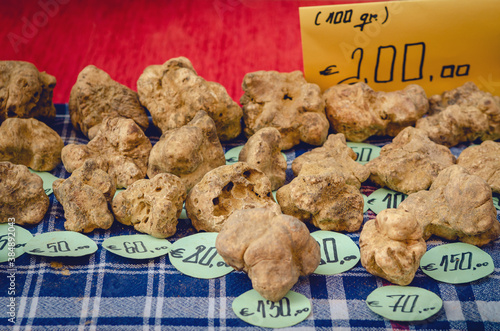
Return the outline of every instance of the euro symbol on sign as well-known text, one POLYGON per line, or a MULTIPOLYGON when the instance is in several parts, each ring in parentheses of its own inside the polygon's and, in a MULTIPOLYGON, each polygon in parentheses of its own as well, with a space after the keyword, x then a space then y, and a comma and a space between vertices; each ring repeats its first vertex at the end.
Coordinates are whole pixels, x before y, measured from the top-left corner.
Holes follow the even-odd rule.
POLYGON ((335 66, 337 65, 331 65, 327 67, 324 70, 320 71, 320 75, 331 75, 339 73, 339 71, 332 72, 332 69, 337 67, 335 66))
POLYGON ((244 308, 240 310, 240 315, 245 316, 250 316, 254 314, 255 313, 250 313, 248 312, 248 308, 244 308))
POLYGON ((433 271, 439 269, 434 267, 435 264, 433 263, 429 263, 428 265, 420 267, 424 270, 429 271, 433 271))
POLYGON ((171 250, 170 252, 170 256, 174 258, 182 258, 183 256, 183 254, 185 250, 184 248, 177 248, 179 249, 171 250))
POLYGON ((381 306, 380 306, 378 301, 371 301, 367 302, 369 306, 374 307, 383 307, 381 306))

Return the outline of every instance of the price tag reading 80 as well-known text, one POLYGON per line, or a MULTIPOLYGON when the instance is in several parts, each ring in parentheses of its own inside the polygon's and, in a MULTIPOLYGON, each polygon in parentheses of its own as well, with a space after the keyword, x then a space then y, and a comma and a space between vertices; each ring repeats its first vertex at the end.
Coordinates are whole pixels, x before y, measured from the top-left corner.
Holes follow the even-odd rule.
POLYGON ((208 279, 220 277, 229 273, 234 270, 231 266, 227 265, 217 251, 215 246, 215 242, 218 234, 210 232, 199 233, 179 239, 172 245, 169 253, 170 261, 175 268, 186 275, 197 278, 208 279))
POLYGON ((239 318, 248 323, 257 326, 275 328, 279 328, 291 326, 299 323, 308 317, 312 309, 310 301, 304 295, 291 291, 279 301, 273 302, 264 298, 255 290, 250 290, 241 295, 234 300, 232 304, 232 308, 234 312, 239 318))
POLYGON ((366 302, 369 308, 374 312, 390 320, 399 321, 422 321, 436 314, 442 308, 443 302, 436 294, 427 290, 421 288, 408 286, 385 286, 376 289, 367 297, 366 302))

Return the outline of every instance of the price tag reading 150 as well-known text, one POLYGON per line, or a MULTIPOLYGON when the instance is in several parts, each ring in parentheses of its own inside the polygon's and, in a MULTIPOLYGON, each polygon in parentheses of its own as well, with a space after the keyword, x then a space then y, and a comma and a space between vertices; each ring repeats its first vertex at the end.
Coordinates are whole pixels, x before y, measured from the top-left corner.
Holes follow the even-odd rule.
POLYGON ((233 301, 232 308, 235 314, 244 321, 250 324, 263 327, 277 328, 288 327, 299 323, 308 317, 312 309, 310 301, 303 295, 290 290, 281 300, 274 302, 265 299, 255 290, 250 290, 239 296, 233 301))
POLYGON ((454 284, 458 284, 470 282, 484 277, 490 274, 494 271, 494 265, 491 256, 476 246, 464 243, 452 243, 434 247, 425 253, 420 262, 420 267, 423 272, 429 276, 439 281, 454 284))

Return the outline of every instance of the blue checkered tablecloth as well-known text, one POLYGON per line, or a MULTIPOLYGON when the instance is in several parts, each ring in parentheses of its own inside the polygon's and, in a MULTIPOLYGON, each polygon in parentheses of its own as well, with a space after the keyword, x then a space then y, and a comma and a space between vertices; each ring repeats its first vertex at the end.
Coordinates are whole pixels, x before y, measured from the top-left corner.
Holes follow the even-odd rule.
MULTIPOLYGON (((108 237, 137 233, 134 229, 116 222, 109 230, 97 230, 87 235, 100 247, 95 254, 78 258, 50 258, 24 254, 15 260, 15 287, 16 317, 14 326, 9 320, 7 305, 10 301, 8 276, 12 272, 6 263, 0 264, 0 330, 234 330, 250 330, 259 329, 237 318, 231 307, 233 299, 252 288, 249 278, 243 272, 234 272, 216 279, 196 279, 182 274, 170 264, 168 255, 149 260, 133 260, 114 255, 100 246, 108 237)), ((482 248, 494 258, 495 271, 487 277, 467 284, 453 285, 435 281, 418 270, 412 285, 432 291, 443 300, 443 309, 428 321, 411 323, 391 322, 372 312, 364 301, 368 295, 378 287, 389 285, 387 281, 369 274, 359 263, 347 272, 334 276, 312 275, 301 279, 292 289, 308 297, 312 304, 312 312, 306 320, 289 329, 310 330, 500 330, 500 239, 482 248)), ((34 236, 51 231, 64 230, 64 215, 62 207, 51 194, 49 210, 41 223, 28 229, 34 236)), ((72 129, 66 105, 57 105, 58 114, 51 126, 62 136, 65 143, 86 143, 87 139, 72 129)), ((171 242, 196 232, 188 220, 180 220, 177 235, 167 239, 171 242)), ((286 151, 288 162, 287 182, 294 178, 290 168, 294 158, 306 150, 300 146, 292 151, 286 151)), ((70 176, 60 164, 52 173, 62 179, 70 176)), ((158 132, 151 128, 146 132, 154 144, 159 138, 158 132)), ((440 239, 432 237, 427 243, 428 249, 444 243, 440 239)), ((377 187, 363 186, 361 191, 368 196, 377 187)), ((359 232, 346 234, 359 244, 359 232)), ((224 146, 225 150, 244 143, 240 141, 224 146)), ((369 210, 365 215, 365 221, 376 216, 369 210)), ((452 149, 455 154, 459 154, 463 146, 452 149)), ((375 141, 371 143, 382 145, 385 141, 375 141)), ((308 225, 311 231, 318 230, 308 225)))

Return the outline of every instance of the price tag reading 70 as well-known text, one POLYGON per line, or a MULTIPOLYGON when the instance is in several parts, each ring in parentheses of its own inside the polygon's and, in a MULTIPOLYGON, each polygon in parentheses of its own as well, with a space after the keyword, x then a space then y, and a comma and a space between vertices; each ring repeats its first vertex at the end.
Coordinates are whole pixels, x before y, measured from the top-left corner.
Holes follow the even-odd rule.
POLYGON ((427 319, 437 313, 441 308, 443 304, 441 299, 434 293, 424 289, 410 286, 386 286, 375 289, 367 298, 366 302, 369 308, 374 312, 390 320, 399 321, 419 321, 427 319))
POLYGON ((358 262, 360 258, 360 252, 358 246, 347 236, 340 233, 329 231, 316 231, 310 234, 320 244, 321 259, 320 264, 314 273, 325 275, 332 275, 341 273, 354 267, 358 262))
POLYGON ((235 314, 244 321, 250 324, 263 327, 279 328, 292 326, 302 321, 308 317, 312 309, 310 301, 303 295, 290 290, 280 301, 274 302, 265 299, 256 290, 250 290, 239 296, 233 301, 232 308, 235 314))
POLYGON ((384 188, 380 188, 374 192, 369 195, 366 200, 367 207, 372 210, 375 214, 379 214, 383 210, 391 208, 397 208, 401 202, 406 199, 407 195, 403 193, 394 191, 384 188))
POLYGON ((215 248, 215 244, 217 233, 205 232, 182 238, 176 241, 172 246, 169 253, 170 261, 175 268, 184 274, 197 278, 207 279, 220 277, 229 273, 235 269, 226 264, 215 248))

